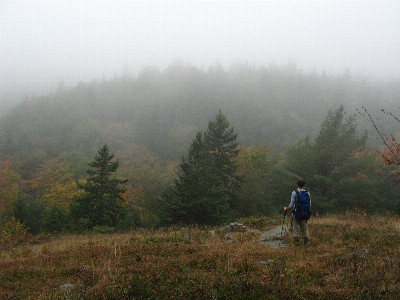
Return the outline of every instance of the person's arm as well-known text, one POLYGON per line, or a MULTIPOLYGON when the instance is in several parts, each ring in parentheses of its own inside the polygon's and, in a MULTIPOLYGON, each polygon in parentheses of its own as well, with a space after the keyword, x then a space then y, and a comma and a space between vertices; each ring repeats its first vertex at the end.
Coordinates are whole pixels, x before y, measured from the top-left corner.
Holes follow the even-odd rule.
POLYGON ((284 210, 290 209, 293 208, 295 203, 296 199, 297 196, 295 191, 293 191, 291 195, 291 200, 289 206, 285 207, 284 206, 284 210))

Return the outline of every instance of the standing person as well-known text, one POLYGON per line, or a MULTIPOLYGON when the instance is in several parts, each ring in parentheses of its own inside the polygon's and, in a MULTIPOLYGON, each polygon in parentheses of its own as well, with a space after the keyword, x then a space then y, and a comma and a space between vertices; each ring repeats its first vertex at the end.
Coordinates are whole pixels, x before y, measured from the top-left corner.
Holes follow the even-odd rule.
POLYGON ((295 245, 299 245, 301 236, 303 239, 304 245, 308 244, 309 240, 308 229, 308 224, 307 222, 311 215, 311 197, 309 192, 304 189, 305 181, 302 177, 297 180, 297 190, 293 191, 291 195, 291 200, 289 206, 284 207, 284 212, 285 211, 291 208, 293 209, 293 214, 292 219, 293 223, 294 241, 295 245))

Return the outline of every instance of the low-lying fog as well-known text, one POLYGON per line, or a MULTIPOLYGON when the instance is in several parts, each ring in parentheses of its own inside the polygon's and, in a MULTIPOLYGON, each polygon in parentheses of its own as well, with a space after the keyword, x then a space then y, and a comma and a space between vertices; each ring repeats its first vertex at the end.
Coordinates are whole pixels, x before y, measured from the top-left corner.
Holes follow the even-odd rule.
POLYGON ((170 1, 6 1, 0 1, 1 37, 1 104, 16 100, 28 95, 41 95, 55 90, 62 80, 69 87, 78 82, 104 78, 108 79, 126 72, 134 76, 145 66, 155 66, 162 70, 178 59, 206 70, 211 65, 220 64, 227 69, 232 62, 245 62, 256 65, 282 65, 293 61, 306 72, 314 70, 318 72, 339 73, 349 69, 353 75, 358 74, 380 80, 391 79, 400 75, 400 1, 170 1))

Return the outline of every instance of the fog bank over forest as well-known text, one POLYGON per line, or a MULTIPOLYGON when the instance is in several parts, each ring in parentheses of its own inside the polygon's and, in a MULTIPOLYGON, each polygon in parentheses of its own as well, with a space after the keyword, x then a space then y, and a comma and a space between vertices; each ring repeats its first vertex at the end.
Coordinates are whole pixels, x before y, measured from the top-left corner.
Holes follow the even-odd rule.
MULTIPOLYGON (((238 141, 242 146, 265 145, 271 146, 273 151, 282 152, 307 135, 315 137, 329 110, 334 110, 343 104, 348 116, 356 114, 356 108, 367 107, 375 116, 383 108, 394 111, 398 108, 400 91, 396 81, 368 81, 355 78, 348 71, 334 77, 314 72, 305 73, 294 64, 281 66, 257 67, 247 64, 235 64, 227 71, 220 65, 211 66, 207 71, 177 60, 162 72, 156 67, 144 68, 137 76, 127 73, 109 80, 102 79, 79 83, 73 87, 59 86, 56 91, 44 96, 30 97, 0 118, 0 155, 7 157, 18 155, 25 156, 39 150, 51 157, 70 151, 79 151, 90 156, 105 142, 114 149, 122 149, 134 144, 143 146, 166 159, 179 159, 186 151, 196 132, 204 130, 210 120, 220 108, 238 133, 238 141)), ((390 132, 397 133, 399 124, 389 119, 390 132)), ((358 125, 361 132, 364 118, 358 117, 358 125)))
POLYGON ((373 80, 391 80, 400 76, 400 38, 398 13, 400 9, 400 2, 395 1, 167 1, 0 1, 1 35, 1 66, 0 111, 8 107, 11 102, 19 101, 27 96, 40 96, 56 90, 61 81, 69 88, 81 81, 87 82, 93 79, 112 79, 127 72, 136 77, 144 67, 153 66, 163 73, 174 61, 178 60, 206 71, 212 66, 220 65, 228 71, 232 64, 245 63, 256 66, 285 65, 293 62, 304 72, 315 71, 320 74, 337 75, 349 70, 353 76, 361 75, 373 80))

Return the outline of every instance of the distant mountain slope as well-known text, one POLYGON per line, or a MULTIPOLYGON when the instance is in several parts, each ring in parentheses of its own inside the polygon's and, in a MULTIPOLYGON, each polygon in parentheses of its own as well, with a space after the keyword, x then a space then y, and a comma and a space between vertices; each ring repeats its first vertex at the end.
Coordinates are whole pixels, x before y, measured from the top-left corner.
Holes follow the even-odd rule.
POLYGON ((154 68, 145 68, 135 77, 127 77, 81 83, 74 87, 61 89, 44 97, 31 98, 18 105, 0 118, 0 158, 5 159, 11 156, 26 156, 41 150, 46 156, 53 157, 67 151, 79 151, 91 156, 105 142, 113 149, 119 149, 131 144, 141 144, 165 158, 176 159, 185 153, 197 130, 204 130, 220 107, 238 134, 238 141, 243 145, 268 144, 276 151, 282 151, 302 137, 315 134, 328 111, 342 104, 351 115, 362 105, 373 107, 378 103, 396 103, 396 91, 390 84, 371 82, 360 79, 354 80, 348 72, 337 76, 312 73, 306 74, 292 65, 282 66, 257 67, 246 64, 232 65, 228 71, 217 65, 206 71, 177 62, 162 72, 154 68))

